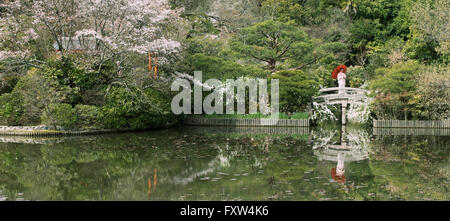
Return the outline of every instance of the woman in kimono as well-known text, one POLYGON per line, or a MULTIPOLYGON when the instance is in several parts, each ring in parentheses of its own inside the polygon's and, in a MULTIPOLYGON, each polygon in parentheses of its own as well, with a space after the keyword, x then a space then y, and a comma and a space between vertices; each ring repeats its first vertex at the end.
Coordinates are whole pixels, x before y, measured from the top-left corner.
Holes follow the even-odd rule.
MULTIPOLYGON (((339 73, 338 73, 337 77, 339 88, 343 88, 345 87, 346 79, 346 73, 345 75, 344 70, 345 69, 341 68, 339 73)), ((343 94, 345 92, 340 90, 339 93, 339 94, 343 94)))

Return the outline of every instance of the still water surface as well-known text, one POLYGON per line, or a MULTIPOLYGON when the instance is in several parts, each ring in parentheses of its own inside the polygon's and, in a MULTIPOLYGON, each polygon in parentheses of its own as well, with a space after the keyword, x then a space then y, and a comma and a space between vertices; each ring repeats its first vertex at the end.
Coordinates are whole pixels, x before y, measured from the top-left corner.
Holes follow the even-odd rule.
POLYGON ((234 128, 188 127, 154 131, 59 138, 0 137, 0 201, 5 200, 450 200, 449 192, 450 164, 449 157, 450 136, 396 135, 376 135, 369 129, 331 126, 326 128, 234 128))

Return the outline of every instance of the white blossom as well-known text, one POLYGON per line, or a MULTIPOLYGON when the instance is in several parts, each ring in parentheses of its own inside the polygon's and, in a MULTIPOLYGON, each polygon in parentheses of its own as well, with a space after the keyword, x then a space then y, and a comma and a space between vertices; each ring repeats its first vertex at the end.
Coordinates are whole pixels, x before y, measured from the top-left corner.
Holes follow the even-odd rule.
POLYGON ((9 51, 0 51, 0 60, 2 60, 8 58, 23 58, 29 55, 31 53, 27 50, 23 50, 25 51, 13 51, 15 52, 9 51))
MULTIPOLYGON (((36 39, 43 34, 51 34, 57 49, 70 49, 73 41, 77 41, 77 47, 85 47, 85 52, 94 53, 100 58, 105 59, 126 52, 133 52, 143 54, 155 52, 161 57, 161 61, 168 60, 163 58, 164 54, 178 53, 181 47, 180 42, 165 37, 160 25, 177 19, 180 11, 172 10, 167 0, 84 0, 80 1, 70 0, 18 0, 11 2, 7 2, 3 4, 6 10, 7 17, 0 22, 1 33, 0 44, 19 32, 25 33, 25 37, 15 40, 15 44, 24 44, 32 39, 36 39), (90 38, 95 39, 94 45, 81 43, 90 38), (23 22, 22 18, 28 16, 32 18, 31 23, 23 22), (30 27, 21 27, 27 23, 30 27)), ((12 53, 3 53, 4 58, 12 53)))

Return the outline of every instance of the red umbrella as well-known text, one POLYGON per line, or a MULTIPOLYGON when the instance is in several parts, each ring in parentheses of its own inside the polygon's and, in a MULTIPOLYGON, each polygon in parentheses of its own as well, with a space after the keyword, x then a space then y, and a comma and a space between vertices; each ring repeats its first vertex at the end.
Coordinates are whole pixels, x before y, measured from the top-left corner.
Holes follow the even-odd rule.
POLYGON ((336 168, 332 168, 330 172, 333 179, 334 180, 339 183, 345 183, 346 177, 345 179, 345 175, 339 176, 336 174, 336 168))
POLYGON ((343 69, 343 72, 346 73, 347 67, 346 65, 341 65, 337 67, 337 69, 336 67, 332 73, 332 77, 333 79, 337 79, 337 76, 340 71, 340 69, 343 69))

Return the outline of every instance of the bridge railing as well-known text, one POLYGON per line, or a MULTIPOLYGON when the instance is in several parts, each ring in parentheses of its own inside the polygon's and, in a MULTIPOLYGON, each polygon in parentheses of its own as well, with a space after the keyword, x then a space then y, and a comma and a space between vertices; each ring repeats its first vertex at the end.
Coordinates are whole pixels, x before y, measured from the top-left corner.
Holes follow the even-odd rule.
POLYGON ((353 88, 347 87, 341 88, 337 87, 334 87, 330 88, 324 88, 319 90, 319 91, 322 95, 314 97, 313 99, 318 102, 323 101, 328 104, 335 104, 353 102, 364 102, 369 92, 368 90, 357 88, 353 88), (332 92, 336 92, 337 93, 332 93, 332 92))
POLYGON ((346 93, 347 94, 360 94, 369 93, 369 91, 364 89, 356 88, 345 87, 341 88, 337 87, 334 87, 330 88, 323 88, 319 90, 320 93, 329 92, 337 91, 336 92, 342 91, 346 93))

